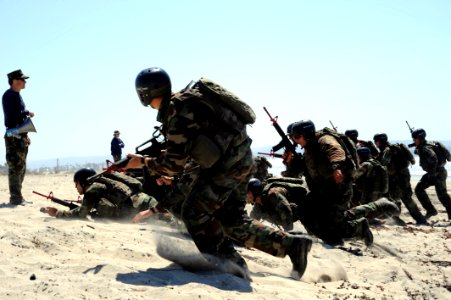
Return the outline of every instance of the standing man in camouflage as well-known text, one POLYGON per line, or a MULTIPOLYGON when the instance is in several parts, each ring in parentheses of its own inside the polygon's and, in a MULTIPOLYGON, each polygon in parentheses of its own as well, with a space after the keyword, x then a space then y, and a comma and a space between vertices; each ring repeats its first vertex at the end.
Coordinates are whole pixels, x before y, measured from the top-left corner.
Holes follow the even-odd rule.
POLYGON ((422 177, 415 188, 415 194, 426 211, 426 218, 437 215, 437 211, 431 202, 429 197, 426 192, 427 187, 434 186, 439 200, 445 208, 449 219, 451 220, 451 198, 447 191, 446 180, 448 175, 444 165, 451 159, 449 151, 444 146, 440 148, 437 142, 428 142, 426 139, 426 133, 424 129, 417 129, 412 132, 413 141, 416 146, 415 152, 419 155, 420 161, 420 165, 426 173, 422 177))
MULTIPOLYGON (((412 198, 413 194, 411 184, 411 177, 409 169, 410 164, 414 164, 415 160, 413 156, 404 144, 393 145, 388 141, 388 137, 386 133, 378 133, 374 135, 373 139, 380 152, 377 158, 387 169, 389 177, 389 198, 397 204, 400 209, 401 207, 400 199, 418 225, 426 224, 427 222, 426 218, 422 215, 418 207, 412 198)), ((393 219, 400 225, 406 225, 398 216, 393 219)))
POLYGON ((243 113, 239 108, 225 104, 223 96, 230 100, 233 95, 221 87, 201 79, 188 85, 185 89, 177 93, 172 94, 170 76, 162 68, 149 68, 140 72, 136 79, 136 89, 142 105, 158 110, 157 120, 163 124, 163 131, 167 139, 167 149, 158 158, 146 158, 136 154, 128 154, 132 158, 127 167, 134 168, 146 165, 152 174, 172 176, 181 173, 187 161, 191 159, 200 166, 200 173, 182 206, 182 219, 200 252, 232 260, 247 271, 245 260, 238 254, 229 238, 247 246, 255 248, 275 256, 282 257, 289 255, 293 265, 292 277, 299 279, 303 274, 307 264, 307 258, 312 242, 310 238, 291 235, 264 225, 248 217, 245 211, 247 183, 253 173, 254 162, 250 146, 252 141, 247 135, 246 124, 254 122, 255 116, 252 112, 243 113), (216 92, 212 92, 211 85, 216 92))
POLYGON ((363 218, 348 220, 345 213, 349 207, 353 192, 352 187, 353 174, 355 170, 354 162, 349 162, 348 151, 340 142, 331 131, 316 131, 312 120, 294 122, 290 127, 290 138, 304 149, 303 159, 298 167, 304 170, 304 174, 310 192, 308 193, 304 211, 300 218, 306 228, 325 242, 332 245, 339 245, 343 243, 343 239, 354 238, 363 239, 366 245, 371 245, 373 241, 373 236, 369 228, 368 220, 363 218))
MULTIPOLYGON (((26 203, 22 195, 22 185, 26 171, 26 160, 28 152, 28 148, 31 142, 30 138, 28 137, 27 133, 22 133, 18 136, 9 136, 5 135, 6 159, 8 166, 8 174, 10 197, 10 204, 15 205, 22 205, 26 203)), ((29 77, 23 74, 20 69, 7 74, 9 86, 11 87, 3 94, 2 101, 4 116, 4 120, 7 130, 15 128, 23 124, 28 117, 33 117, 34 113, 26 109, 25 104, 20 94, 21 89, 25 89, 26 81, 29 77)))

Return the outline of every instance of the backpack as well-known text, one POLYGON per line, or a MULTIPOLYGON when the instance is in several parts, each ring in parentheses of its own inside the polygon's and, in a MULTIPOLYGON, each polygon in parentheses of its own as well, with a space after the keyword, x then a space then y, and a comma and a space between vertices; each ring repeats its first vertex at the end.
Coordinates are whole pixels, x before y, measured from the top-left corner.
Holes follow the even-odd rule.
POLYGON ((209 79, 202 77, 196 84, 199 88, 200 92, 204 94, 208 95, 214 100, 222 104, 227 107, 238 115, 244 124, 252 124, 256 121, 256 116, 254 112, 251 107, 240 99, 235 95, 218 84, 209 79))
POLYGON ((303 180, 298 178, 278 177, 273 177, 268 180, 268 184, 266 184, 263 190, 262 194, 266 196, 271 188, 276 187, 281 187, 287 189, 290 195, 290 199, 286 199, 290 202, 295 203, 299 205, 306 200, 307 190, 302 184, 303 180))
POLYGON ((112 172, 110 173, 106 173, 96 179, 95 182, 104 184, 108 188, 105 196, 101 198, 96 209, 99 215, 103 217, 120 217, 121 210, 125 208, 132 208, 132 203, 131 196, 142 191, 142 183, 137 179, 118 172, 112 172))
POLYGON ((436 141, 427 142, 432 145, 433 149, 437 156, 439 166, 443 166, 445 165, 447 161, 451 161, 451 154, 449 150, 445 147, 443 143, 436 141))
POLYGON ((368 160, 371 164, 373 168, 370 174, 368 174, 369 179, 373 181, 374 182, 374 186, 378 188, 379 192, 383 193, 387 193, 389 188, 389 178, 388 173, 386 167, 381 164, 378 160, 374 159, 369 159, 371 160, 368 160))
POLYGON ((356 147, 354 143, 350 138, 343 134, 335 131, 329 128, 325 127, 325 128, 321 130, 319 136, 321 137, 325 135, 330 135, 334 137, 339 143, 345 151, 346 158, 345 165, 345 171, 352 176, 353 178, 356 172, 358 164, 359 165, 357 157, 356 147))
POLYGON ((390 144, 391 159, 397 169, 402 169, 407 167, 411 164, 415 164, 415 159, 413 155, 410 151, 405 144, 401 143, 390 144))

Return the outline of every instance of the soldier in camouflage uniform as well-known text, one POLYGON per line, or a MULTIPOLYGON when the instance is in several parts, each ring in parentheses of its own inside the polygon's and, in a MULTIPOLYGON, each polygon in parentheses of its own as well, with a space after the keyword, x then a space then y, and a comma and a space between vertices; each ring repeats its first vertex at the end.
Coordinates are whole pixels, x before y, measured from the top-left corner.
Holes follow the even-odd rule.
MULTIPOLYGON (((399 161, 402 159, 395 159, 394 149, 388 139, 387 133, 379 133, 374 135, 373 139, 380 152, 377 158, 380 161, 382 165, 387 167, 389 178, 389 199, 393 201, 401 208, 401 204, 399 199, 401 199, 412 217, 418 225, 425 224, 427 223, 426 219, 421 213, 418 207, 412 197, 413 194, 411 184, 411 177, 409 169, 409 164, 414 164, 415 160, 413 156, 404 162, 399 161)), ((398 224, 402 225, 406 224, 399 217, 393 218, 398 224)))
MULTIPOLYGON (((26 132, 16 136, 9 136, 5 135, 6 159, 8 166, 8 174, 10 197, 10 204, 17 205, 26 203, 22 195, 22 185, 26 171, 26 160, 28 152, 28 148, 31 142, 26 132)), ((26 81, 29 77, 23 74, 21 70, 17 70, 8 74, 8 81, 10 88, 3 94, 2 101, 5 125, 7 130, 15 128, 23 124, 28 117, 33 117, 34 113, 27 110, 19 91, 25 88, 26 81)))
POLYGON ((201 81, 191 84, 180 92, 172 94, 170 77, 162 68, 149 68, 139 73, 135 82, 137 92, 142 104, 158 110, 157 120, 163 124, 163 131, 167 139, 167 148, 159 158, 145 158, 136 154, 128 154, 132 158, 127 167, 134 168, 146 165, 153 174, 172 176, 181 173, 187 160, 192 158, 200 167, 199 175, 182 207, 182 219, 200 252, 229 259, 246 269, 245 261, 234 248, 228 237, 245 245, 279 257, 289 256, 293 264, 293 277, 300 278, 304 273, 307 263, 307 258, 312 242, 310 238, 291 235, 279 230, 274 229, 248 217, 245 211, 247 183, 254 171, 254 162, 251 149, 251 141, 246 132, 246 123, 235 110, 230 109, 218 99, 211 99, 212 95, 201 89, 201 81))
POLYGON ((419 155, 420 161, 420 165, 426 173, 422 177, 415 187, 415 194, 426 211, 426 218, 437 215, 437 211, 431 202, 425 190, 431 186, 435 186, 436 193, 439 200, 446 209, 449 218, 451 221, 451 198, 447 191, 446 181, 447 177, 447 171, 445 168, 446 158, 438 154, 433 145, 426 140, 426 133, 424 129, 417 129, 412 132, 412 137, 416 147, 415 152, 419 155))
POLYGON ((142 188, 141 182, 134 178, 121 173, 115 172, 105 174, 98 177, 91 182, 87 179, 97 174, 93 169, 84 168, 77 171, 74 175, 74 182, 77 190, 80 195, 84 195, 82 203, 79 207, 69 210, 61 210, 51 207, 46 207, 44 212, 52 216, 59 218, 85 218, 89 215, 101 218, 111 218, 115 219, 129 217, 142 210, 153 209, 156 207, 157 203, 156 199, 146 194, 141 192, 142 188))
POLYGON ((359 204, 365 204, 387 196, 388 188, 388 173, 386 167, 381 165, 379 161, 373 158, 372 158, 370 149, 366 147, 357 148, 357 153, 359 161, 359 166, 356 174, 354 180, 356 190, 359 191, 361 196, 359 200, 359 204))
POLYGON ((265 157, 261 156, 256 156, 254 159, 256 167, 256 170, 253 176, 263 182, 267 179, 273 176, 274 175, 269 173, 268 168, 272 168, 272 165, 265 157))
POLYGON ((371 154, 373 157, 377 157, 379 153, 378 149, 372 141, 368 141, 360 140, 358 138, 359 132, 355 129, 350 129, 345 131, 345 135, 353 141, 356 146, 356 148, 365 147, 366 147, 370 150, 371 154))
POLYGON ((300 203, 304 201, 307 193, 307 191, 302 185, 302 180, 293 178, 275 178, 275 176, 271 182, 265 185, 257 178, 253 178, 249 181, 247 191, 247 203, 252 204, 253 206, 250 217, 257 220, 264 219, 276 225, 283 227, 285 231, 289 231, 293 229, 293 223, 298 220, 297 208, 300 203))
POLYGON ((346 155, 346 150, 335 137, 329 134, 324 134, 320 131, 316 132, 314 123, 310 120, 292 123, 290 136, 293 141, 304 148, 303 162, 297 167, 303 169, 309 191, 304 209, 300 211, 300 218, 306 229, 322 239, 326 243, 333 245, 343 244, 343 239, 350 238, 363 239, 367 245, 372 244, 373 238, 368 221, 364 218, 353 220, 347 220, 345 213, 349 206, 352 196, 352 178, 355 167, 351 170, 346 155))

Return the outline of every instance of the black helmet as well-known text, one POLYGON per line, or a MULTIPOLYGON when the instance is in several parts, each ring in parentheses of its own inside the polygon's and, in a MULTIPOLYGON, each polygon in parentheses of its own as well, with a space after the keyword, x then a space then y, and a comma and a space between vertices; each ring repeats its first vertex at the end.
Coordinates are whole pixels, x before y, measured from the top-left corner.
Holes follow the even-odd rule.
POLYGON ((357 154, 363 158, 369 158, 369 157, 371 153, 370 149, 367 147, 360 147, 356 149, 357 153, 357 154))
POLYGON ((163 96, 169 96, 171 93, 171 83, 169 75, 163 69, 156 67, 146 69, 142 70, 137 76, 135 82, 135 87, 139 98, 141 102, 144 106, 148 106, 153 98, 163 96))
POLYGON ((247 189, 248 193, 250 191, 254 196, 255 197, 259 196, 262 194, 263 188, 262 182, 258 179, 256 178, 251 178, 248 183, 247 189))
POLYGON ((291 135, 292 133, 292 127, 294 123, 292 123, 287 126, 287 131, 286 131, 288 135, 291 135))
POLYGON ((314 137, 316 131, 315 126, 313 122, 309 120, 303 120, 291 124, 291 134, 299 134, 303 135, 305 140, 309 141, 310 140, 314 137))
POLYGON ((373 138, 374 142, 379 142, 377 141, 384 143, 386 143, 388 141, 388 137, 387 134, 383 133, 379 133, 375 134, 373 138))
POLYGON ((75 172, 74 177, 74 182, 79 182, 82 186, 86 185, 87 181, 88 178, 95 175, 97 173, 91 168, 82 168, 75 172))
POLYGON ((345 135, 349 138, 354 141, 356 141, 358 137, 358 131, 355 129, 345 130, 345 135))
POLYGON ((426 133, 424 129, 418 128, 420 129, 415 129, 412 133, 412 138, 414 139, 418 138, 424 140, 426 136, 426 133))

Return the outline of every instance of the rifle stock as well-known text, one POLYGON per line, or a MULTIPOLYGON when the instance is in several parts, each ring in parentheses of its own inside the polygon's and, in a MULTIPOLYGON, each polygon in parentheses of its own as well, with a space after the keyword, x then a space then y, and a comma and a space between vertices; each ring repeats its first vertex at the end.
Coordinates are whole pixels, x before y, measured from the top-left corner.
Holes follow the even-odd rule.
POLYGON ((73 209, 78 207, 80 207, 72 202, 72 201, 60 199, 53 196, 53 192, 51 192, 47 195, 40 193, 36 191, 32 191, 33 193, 43 197, 61 205, 68 207, 72 210, 73 209))

